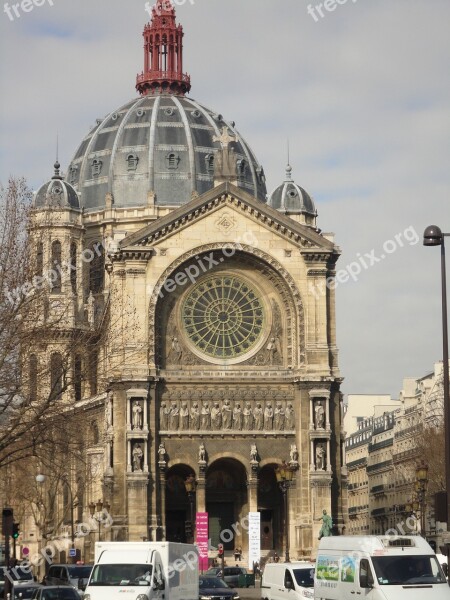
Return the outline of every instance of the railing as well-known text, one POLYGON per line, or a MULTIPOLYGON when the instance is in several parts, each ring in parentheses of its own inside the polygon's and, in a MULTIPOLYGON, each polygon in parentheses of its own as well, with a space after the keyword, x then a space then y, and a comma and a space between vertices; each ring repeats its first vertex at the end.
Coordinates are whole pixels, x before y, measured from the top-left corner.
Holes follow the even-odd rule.
POLYGON ((385 490, 386 486, 383 484, 379 485, 377 485, 372 487, 370 490, 371 493, 377 493, 382 492, 385 490))
POLYGON ((190 83, 190 75, 186 74, 181 74, 177 71, 150 70, 137 75, 137 84, 143 83, 152 80, 172 80, 181 81, 188 84, 190 83))
POLYGON ((392 465, 392 460, 389 460, 378 463, 375 463, 367 466, 367 472, 371 472, 375 470, 384 468, 389 466, 392 465))
POLYGON ((389 439, 378 442, 377 443, 369 444, 369 452, 371 452, 384 448, 389 447, 393 445, 393 438, 389 438, 389 439))

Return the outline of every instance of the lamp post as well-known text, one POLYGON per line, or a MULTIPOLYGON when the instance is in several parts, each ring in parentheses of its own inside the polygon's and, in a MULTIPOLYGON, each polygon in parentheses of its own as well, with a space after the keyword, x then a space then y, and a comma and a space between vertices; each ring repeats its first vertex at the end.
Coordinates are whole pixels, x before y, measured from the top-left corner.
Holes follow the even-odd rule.
POLYGON ((447 308, 446 283, 445 249, 444 238, 450 236, 450 233, 443 233, 439 227, 432 225, 425 228, 423 243, 426 246, 441 246, 441 271, 442 293, 442 327, 443 349, 443 355, 444 411, 445 460, 446 478, 447 512, 447 530, 450 531, 450 415, 449 372, 448 341, 447 308))
POLYGON ((196 483, 194 475, 189 475, 185 481, 185 487, 188 497, 189 505, 190 533, 188 543, 194 543, 195 537, 195 513, 194 511, 195 499, 196 483))
POLYGON ((283 461, 281 465, 275 469, 276 478, 280 489, 283 495, 284 513, 284 528, 285 550, 285 561, 286 563, 290 562, 289 549, 289 535, 288 502, 287 493, 293 479, 295 469, 293 468, 283 461))
POLYGON ((93 519, 98 522, 99 527, 98 528, 98 541, 101 541, 101 523, 103 519, 103 512, 105 509, 108 514, 110 508, 110 504, 103 500, 99 499, 96 503, 92 502, 88 505, 90 514, 93 519))
POLYGON ((417 495, 417 499, 420 509, 421 535, 426 538, 426 521, 425 517, 426 503, 426 495, 428 484, 428 467, 423 464, 416 468, 416 473, 415 490, 417 495))

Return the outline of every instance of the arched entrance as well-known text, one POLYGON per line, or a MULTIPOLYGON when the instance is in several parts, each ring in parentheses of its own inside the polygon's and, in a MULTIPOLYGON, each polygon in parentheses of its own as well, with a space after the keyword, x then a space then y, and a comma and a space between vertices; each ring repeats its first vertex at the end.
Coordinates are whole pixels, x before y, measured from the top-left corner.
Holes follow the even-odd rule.
POLYGON ((283 542, 283 508, 282 495, 276 480, 275 473, 276 464, 264 465, 259 474, 258 481, 258 510, 261 515, 261 546, 262 550, 266 550, 281 549, 283 542))
POLYGON ((185 481, 188 476, 194 474, 192 469, 186 465, 176 465, 168 470, 166 477, 166 540, 169 541, 186 543, 187 539, 186 530, 186 522, 190 520, 190 509, 188 497, 185 487, 185 481))
POLYGON ((248 514, 247 474, 243 465, 235 459, 229 458, 223 458, 211 463, 206 475, 206 508, 209 520, 209 536, 214 547, 223 542, 225 550, 232 550, 236 544, 236 530, 238 538, 243 528, 235 526, 248 514))

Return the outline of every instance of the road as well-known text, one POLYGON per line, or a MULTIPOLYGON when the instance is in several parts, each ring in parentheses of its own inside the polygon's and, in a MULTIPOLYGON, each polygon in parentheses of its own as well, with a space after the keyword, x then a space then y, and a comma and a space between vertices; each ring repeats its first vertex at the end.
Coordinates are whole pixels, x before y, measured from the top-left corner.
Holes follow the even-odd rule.
POLYGON ((238 591, 241 600, 252 600, 257 599, 259 600, 261 597, 260 583, 261 582, 257 581, 256 586, 256 588, 251 587, 249 588, 236 588, 236 591, 238 591))

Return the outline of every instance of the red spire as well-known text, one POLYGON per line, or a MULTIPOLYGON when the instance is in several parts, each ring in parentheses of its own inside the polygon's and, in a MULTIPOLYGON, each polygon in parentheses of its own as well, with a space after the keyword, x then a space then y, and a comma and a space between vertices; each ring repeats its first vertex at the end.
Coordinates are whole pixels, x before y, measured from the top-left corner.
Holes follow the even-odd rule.
POLYGON ((190 91, 190 76, 183 73, 183 29, 181 25, 176 25, 175 10, 170 0, 158 0, 156 4, 152 9, 152 17, 151 22, 145 26, 143 36, 145 41, 144 48, 144 71, 137 77, 136 88, 141 95, 160 93, 170 93, 182 95, 190 91))

